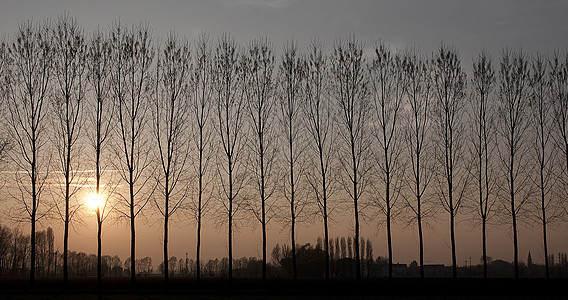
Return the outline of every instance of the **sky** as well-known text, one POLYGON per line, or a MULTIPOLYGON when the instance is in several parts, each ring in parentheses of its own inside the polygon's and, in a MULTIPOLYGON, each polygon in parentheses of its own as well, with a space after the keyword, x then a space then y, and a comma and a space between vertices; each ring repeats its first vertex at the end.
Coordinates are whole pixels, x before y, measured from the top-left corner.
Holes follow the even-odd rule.
MULTIPOLYGON (((220 0, 198 1, 103 0, 93 1, 69 0, 0 0, 0 36, 9 36, 15 32, 19 23, 30 19, 40 21, 58 16, 65 12, 76 19, 88 34, 98 27, 105 28, 119 20, 126 25, 148 20, 156 38, 163 37, 172 30, 193 40, 203 30, 214 37, 229 32, 241 45, 255 38, 268 37, 278 50, 288 39, 296 39, 302 48, 307 46, 312 38, 320 38, 329 50, 336 39, 353 34, 364 43, 366 51, 370 51, 375 42, 382 41, 396 48, 417 47, 424 53, 431 53, 442 43, 453 44, 460 53, 464 69, 468 70, 474 57, 485 47, 497 59, 503 47, 522 48, 529 52, 541 52, 564 51, 568 45, 568 1, 485 0, 469 1, 440 0, 428 1, 391 1, 359 0, 343 1, 321 0, 220 0)), ((425 237, 426 263, 451 263, 447 216, 441 214, 435 224, 441 228, 428 230, 425 237)), ((161 224, 156 220, 148 217, 148 221, 139 221, 137 257, 152 256, 156 266, 161 258, 161 224)), ((394 262, 409 263, 418 258, 418 243, 414 228, 397 223, 394 236, 394 262)), ((458 263, 462 264, 471 257, 474 264, 481 257, 479 230, 462 219, 458 226, 458 263)), ((195 256, 195 231, 193 226, 182 220, 172 223, 170 254, 178 257, 195 256)), ((119 254, 123 260, 129 255, 128 228, 126 224, 108 222, 103 238, 103 254, 119 254)), ((262 255, 260 229, 244 227, 237 232, 233 257, 262 255)), ((96 228, 93 215, 90 222, 88 216, 83 225, 75 227, 70 240, 70 250, 96 253, 96 228)), ((492 226, 489 237, 489 256, 512 261, 512 239, 507 226, 492 226)), ((203 243, 204 258, 225 256, 227 247, 224 229, 216 228, 214 224, 208 222, 203 243)), ((522 227, 519 232, 520 256, 523 261, 530 250, 535 262, 543 262, 539 228, 522 227)), ((362 224, 362 236, 373 240, 375 255, 387 255, 384 229, 369 221, 362 224)), ((321 235, 320 222, 301 225, 298 235, 298 243, 315 242, 316 236, 321 235)), ((568 250, 568 240, 562 229, 550 232, 550 249, 552 253, 568 250)), ((287 231, 278 224, 272 224, 269 234, 269 252, 276 243, 289 242, 287 231)), ((331 236, 345 236, 352 230, 351 219, 339 217, 331 228, 331 236)))

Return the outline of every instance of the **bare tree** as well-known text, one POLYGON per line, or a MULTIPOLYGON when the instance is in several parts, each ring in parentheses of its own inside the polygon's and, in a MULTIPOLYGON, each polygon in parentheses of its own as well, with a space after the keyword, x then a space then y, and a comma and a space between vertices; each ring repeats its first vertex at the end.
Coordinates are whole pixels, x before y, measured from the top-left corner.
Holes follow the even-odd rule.
POLYGON ((472 88, 471 99, 470 103, 471 107, 470 117, 473 124, 472 128, 471 151, 476 163, 472 164, 472 171, 477 186, 479 199, 478 200, 477 213, 481 220, 482 245, 483 277, 487 279, 487 223, 490 217, 497 198, 495 194, 495 190, 497 181, 493 164, 493 156, 496 145, 495 134, 494 105, 493 91, 496 82, 495 77, 495 72, 492 63, 492 59, 485 49, 473 63, 473 76, 471 80, 472 88))
POLYGON ((254 201, 250 206, 253 214, 260 223, 262 228, 262 282, 266 282, 267 248, 267 225, 271 219, 274 202, 271 198, 274 192, 276 185, 274 165, 277 151, 276 140, 272 118, 274 118, 275 90, 276 86, 273 78, 274 62, 273 45, 268 39, 254 40, 249 44, 245 58, 247 62, 245 71, 249 73, 247 77, 246 88, 247 106, 250 118, 250 126, 255 135, 250 138, 250 149, 254 156, 251 160, 253 179, 260 197, 258 202, 254 201))
POLYGON ((350 259, 354 258, 353 257, 353 245, 352 241, 351 236, 348 236, 347 241, 347 253, 349 254, 346 256, 350 259))
POLYGON ((155 200, 157 207, 164 219, 163 253, 164 279, 167 285, 169 279, 168 262, 168 232, 169 220, 178 210, 187 196, 188 186, 185 174, 187 161, 189 156, 189 144, 187 132, 189 125, 189 108, 186 102, 186 98, 189 93, 189 80, 192 73, 192 65, 190 47, 188 41, 180 40, 174 33, 170 33, 165 41, 163 50, 159 52, 156 70, 156 92, 154 100, 153 120, 155 140, 157 144, 161 173, 157 180, 157 187, 163 197, 163 204, 155 200))
POLYGON ((397 54, 393 54, 386 44, 376 44, 374 49, 375 55, 368 67, 369 71, 369 85, 372 97, 375 116, 374 121, 374 134, 378 147, 374 155, 377 161, 377 172, 378 182, 384 187, 384 191, 377 187, 373 201, 380 211, 386 218, 388 257, 388 278, 392 281, 392 233, 391 226, 392 218, 397 215, 396 207, 403 185, 404 167, 402 154, 403 140, 400 136, 399 119, 401 118, 405 89, 402 57, 397 54))
POLYGON ((242 206, 244 197, 240 194, 245 184, 246 174, 243 169, 244 141, 246 137, 245 124, 246 110, 244 83, 246 79, 246 72, 243 72, 243 68, 236 42, 227 34, 220 36, 215 50, 213 83, 216 95, 216 111, 218 119, 218 130, 221 146, 221 155, 218 165, 218 173, 220 178, 223 210, 226 214, 228 223, 228 269, 229 281, 232 281, 233 243, 233 222, 236 214, 242 206))
MULTIPOLYGON (((8 77, 11 65, 11 61, 9 55, 9 43, 8 45, 3 37, 0 40, 0 111, 6 112, 8 107, 8 89, 7 87, 8 77)), ((2 130, 2 134, 0 134, 0 164, 2 164, 2 169, 6 169, 6 160, 8 152, 12 150, 14 143, 10 141, 8 124, 6 121, 9 118, 4 118, 0 123, 2 130)), ((1 179, 0 187, 4 187, 7 180, 7 176, 1 179)), ((5 201, 5 199, 0 201, 1 202, 5 201)))
POLYGON ((359 228, 360 201, 365 189, 368 180, 366 176, 369 170, 368 158, 370 147, 370 142, 368 130, 368 119, 371 106, 369 99, 369 87, 365 71, 365 60, 363 56, 363 46, 353 35, 344 40, 340 39, 335 43, 333 52, 330 60, 331 66, 332 94, 336 101, 339 111, 339 135, 345 142, 340 144, 339 159, 342 167, 347 175, 347 179, 343 181, 344 188, 353 202, 354 207, 355 255, 357 280, 361 280, 361 270, 359 244, 360 239, 359 228))
MULTIPOLYGON (((559 177, 564 187, 568 184, 568 52, 566 52, 562 55, 557 52, 549 59, 550 71, 549 73, 553 112, 553 122, 555 129, 553 139, 555 146, 560 152, 562 156, 561 163, 563 164, 562 171, 559 177)), ((566 199, 567 196, 565 192, 561 197, 562 199, 566 199)), ((566 207, 562 208, 566 211, 566 207)))
POLYGON ((517 219, 519 213, 527 202, 530 195, 529 172, 530 167, 526 161, 530 148, 526 146, 527 131, 529 124, 529 73, 528 62, 522 50, 512 51, 505 49, 502 53, 499 72, 498 115, 500 122, 500 134, 502 141, 498 149, 500 158, 505 174, 507 184, 506 191, 508 195, 508 205, 504 205, 505 210, 509 213, 511 217, 513 236, 515 280, 519 278, 517 219))
POLYGON ((151 160, 150 145, 147 135, 147 123, 150 108, 152 87, 150 69, 155 53, 152 45, 151 31, 147 23, 134 26, 129 30, 117 23, 111 30, 112 58, 111 74, 113 97, 117 107, 116 116, 118 120, 117 133, 118 140, 115 148, 118 160, 117 166, 121 177, 128 187, 128 191, 120 196, 127 211, 119 210, 122 215, 130 221, 131 240, 130 271, 132 284, 136 281, 135 254, 135 219, 148 202, 153 189, 148 190, 147 185, 150 179, 149 172, 151 160))
POLYGON ((465 137, 464 116, 466 78, 466 74, 462 71, 457 52, 454 48, 442 45, 433 59, 433 82, 435 99, 434 114, 435 114, 438 143, 437 159, 443 167, 442 171, 437 174, 439 198, 445 210, 449 213, 450 225, 453 279, 457 278, 456 246, 455 239, 455 219, 464 198, 469 177, 469 171, 465 155, 465 137))
POLYGON ((298 140, 302 137, 302 127, 300 116, 302 105, 301 100, 302 94, 302 87, 305 76, 305 61, 298 52, 298 47, 297 42, 290 40, 284 46, 279 69, 279 90, 280 122, 284 132, 285 142, 287 146, 286 152, 284 160, 289 168, 285 173, 289 180, 284 180, 284 196, 289 205, 290 211, 289 219, 291 232, 291 236, 293 276, 294 282, 297 278, 296 239, 296 225, 299 215, 301 215, 306 205, 306 201, 298 195, 300 187, 300 181, 302 178, 301 169, 298 168, 297 164, 301 158, 304 146, 302 141, 298 140))
POLYGON ((105 173, 105 168, 109 166, 109 163, 103 159, 110 137, 112 127, 115 123, 113 117, 115 106, 110 97, 111 81, 110 77, 111 59, 111 46, 109 38, 99 29, 93 33, 88 47, 87 66, 87 78, 90 84, 92 95, 88 104, 91 108, 87 111, 91 123, 94 128, 89 128, 89 139, 95 152, 95 196, 97 201, 102 201, 97 206, 95 212, 97 220, 97 281, 100 288, 102 281, 102 230, 104 220, 109 216, 113 209, 113 205, 109 202, 113 189, 111 174, 105 173), (101 178, 106 175, 104 180, 101 178))
MULTIPOLYGON (((0 106, 2 108, 6 108, 7 104, 7 100, 3 100, 8 98, 6 83, 6 77, 9 73, 8 70, 11 66, 10 67, 11 62, 9 58, 9 44, 8 46, 3 38, 0 42, 0 99, 2 99, 0 106)), ((0 162, 4 162, 8 151, 11 150, 12 146, 7 136, 0 136, 0 162)), ((0 122, 3 126, 6 125, 2 122, 0 122)), ((6 130, 4 128, 4 133, 6 130)))
POLYGON ((201 245, 201 238, 202 218, 209 204, 211 197, 206 197, 207 186, 213 177, 207 176, 213 151, 213 147, 211 147, 211 140, 212 132, 210 124, 210 114, 213 103, 213 89, 212 85, 213 67, 213 63, 211 49, 207 35, 202 32, 195 44, 195 49, 193 73, 191 80, 191 114, 194 116, 193 135, 192 141, 197 152, 197 157, 191 161, 198 162, 193 164, 198 178, 197 195, 197 199, 191 203, 191 208, 197 223, 196 262, 196 275, 198 283, 201 277, 200 257, 201 245))
POLYGON ((20 203, 31 225, 30 244, 30 283, 35 284, 36 248, 36 223, 45 214, 39 210, 43 202, 41 196, 48 174, 49 157, 45 151, 47 139, 45 112, 47 107, 53 59, 53 49, 49 21, 40 26, 28 21, 21 24, 8 50, 11 66, 6 75, 7 83, 7 98, 8 106, 7 119, 10 137, 15 142, 14 151, 8 154, 18 170, 15 173, 18 190, 16 198, 20 203))
POLYGON ((545 266, 545 275, 548 280, 549 276, 549 263, 547 233, 547 226, 560 217, 558 207, 552 193, 557 181, 556 170, 556 152, 557 148, 552 146, 554 129, 552 121, 552 102, 549 76, 549 71, 547 67, 547 59, 541 55, 537 53, 533 58, 531 62, 530 89, 530 106, 532 114, 531 123, 534 136, 534 142, 533 146, 535 159, 534 159, 539 171, 539 175, 536 183, 539 193, 539 201, 535 208, 541 213, 537 215, 537 219, 542 223, 542 232, 545 266))
POLYGON ((55 200, 55 206, 64 223, 63 254, 63 270, 64 284, 68 284, 68 258, 69 226, 71 221, 81 206, 75 196, 83 184, 80 171, 81 167, 81 161, 80 156, 82 148, 79 139, 83 124, 83 110, 86 87, 85 78, 87 47, 82 29, 78 25, 76 19, 72 19, 67 15, 62 15, 53 26, 54 74, 56 81, 54 97, 51 98, 53 111, 56 117, 53 119, 55 132, 54 142, 59 156, 59 167, 64 181, 59 183, 63 190, 64 210, 60 206, 59 201, 55 200), (71 202, 74 197, 75 202, 71 202))
MULTIPOLYGON (((9 45, 7 45, 5 40, 3 36, 0 42, 0 79, 2 79, 0 86, 0 92, 2 92, 2 99, 4 99, 6 95, 5 80, 4 76, 8 74, 7 70, 10 66, 10 61, 8 55, 8 49, 9 45)), ((8 229, 4 228, 2 232, 5 233, 8 229)))
POLYGON ((307 66, 304 92, 305 98, 304 113, 307 131, 309 136, 308 154, 310 165, 306 173, 306 178, 313 190, 323 222, 325 251, 325 280, 329 283, 330 273, 330 255, 333 251, 329 237, 328 229, 329 215, 332 209, 329 200, 334 190, 333 177, 335 153, 336 148, 334 144, 336 136, 335 127, 333 120, 333 105, 329 93, 329 70, 327 64, 327 57, 324 53, 323 44, 315 39, 309 47, 306 59, 307 66))
POLYGON ((432 122, 431 117, 433 90, 432 86, 431 67, 429 61, 420 55, 416 49, 412 49, 406 53, 403 64, 406 85, 407 115, 405 134, 405 139, 408 157, 412 171, 407 178, 407 185, 414 199, 406 199, 406 205, 411 211, 416 220, 418 229, 419 246, 420 278, 424 279, 424 254, 423 231, 423 222, 427 209, 425 209, 425 192, 433 176, 432 159, 427 159, 431 149, 431 141, 429 134, 432 122))

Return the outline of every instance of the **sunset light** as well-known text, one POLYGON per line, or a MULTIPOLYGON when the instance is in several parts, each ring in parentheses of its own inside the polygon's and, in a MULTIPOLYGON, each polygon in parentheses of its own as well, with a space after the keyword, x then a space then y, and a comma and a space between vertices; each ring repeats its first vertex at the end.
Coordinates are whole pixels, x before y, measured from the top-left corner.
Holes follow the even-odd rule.
POLYGON ((95 210, 103 206, 103 203, 104 199, 102 195, 96 193, 92 193, 88 195, 87 196, 85 202, 86 205, 89 210, 95 210))
POLYGON ((0 300, 7 298, 181 297, 234 298, 367 298, 480 299, 493 298, 568 299, 568 16, 568 0, 430 1, 316 0, 99 0, 0 0, 0 300))

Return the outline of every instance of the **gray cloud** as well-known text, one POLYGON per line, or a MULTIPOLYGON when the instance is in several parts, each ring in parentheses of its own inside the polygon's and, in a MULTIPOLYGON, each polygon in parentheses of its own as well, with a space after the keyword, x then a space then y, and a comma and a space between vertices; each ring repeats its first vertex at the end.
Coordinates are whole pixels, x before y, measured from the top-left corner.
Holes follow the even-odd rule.
POLYGON ((298 0, 223 0, 222 2, 229 5, 236 6, 253 6, 260 7, 277 8, 281 8, 286 7, 296 2, 298 2, 298 0))

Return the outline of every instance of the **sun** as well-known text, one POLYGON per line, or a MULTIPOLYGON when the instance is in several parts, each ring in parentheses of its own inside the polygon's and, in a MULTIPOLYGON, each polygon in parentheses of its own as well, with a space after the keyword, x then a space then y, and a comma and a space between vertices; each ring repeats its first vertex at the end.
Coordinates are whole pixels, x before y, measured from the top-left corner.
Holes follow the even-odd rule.
POLYGON ((92 193, 87 196, 86 201, 85 201, 88 208, 93 210, 97 210, 97 208, 101 208, 103 205, 104 200, 102 195, 96 193, 92 193))

